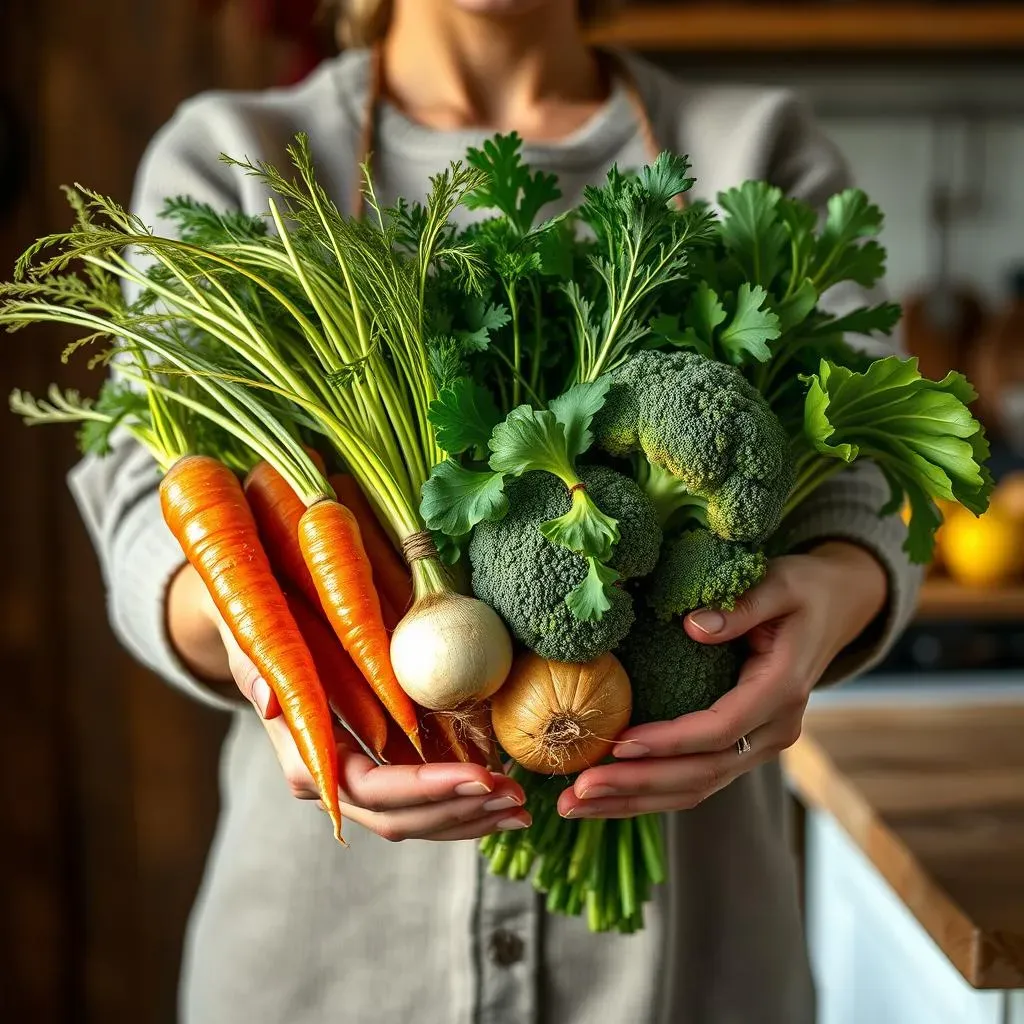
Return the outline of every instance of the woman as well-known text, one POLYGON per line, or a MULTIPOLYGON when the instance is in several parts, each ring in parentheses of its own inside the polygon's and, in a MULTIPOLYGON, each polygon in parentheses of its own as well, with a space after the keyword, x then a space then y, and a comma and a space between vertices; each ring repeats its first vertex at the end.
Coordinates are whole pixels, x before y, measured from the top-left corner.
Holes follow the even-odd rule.
MULTIPOLYGON (((459 840, 528 824, 520 787, 474 766, 376 767, 342 742, 339 751, 349 850, 338 848, 311 801, 317 794, 279 717, 267 716, 269 690, 236 647, 160 518, 154 467, 142 450, 125 440, 108 459, 83 461, 71 480, 104 562, 114 627, 139 659, 195 697, 236 712, 223 755, 223 815, 189 933, 182 998, 186 1024, 303 1024, 338 1019, 386 1024, 650 1022, 686 1020, 695 1024, 810 1024, 814 1005, 784 827, 784 796, 776 754, 796 739, 808 694, 820 680, 847 677, 877 661, 907 620, 918 581, 901 551, 903 526, 876 514, 887 493, 879 474, 868 469, 833 481, 785 527, 789 551, 732 614, 699 610, 686 623, 691 637, 712 644, 747 635, 753 652, 737 688, 708 712, 634 730, 618 761, 586 771, 560 799, 561 813, 582 817, 670 810, 671 879, 650 909, 646 931, 630 937, 589 935, 581 920, 546 917, 530 887, 488 877, 473 843, 425 842, 390 845, 378 839, 459 840)), ((380 44, 327 61, 299 86, 255 94, 208 94, 185 104, 154 140, 139 171, 135 210, 152 224, 166 196, 185 192, 214 205, 263 212, 266 198, 258 181, 217 160, 221 152, 284 164, 286 143, 300 130, 308 132, 324 185, 345 205, 358 187, 358 164, 369 149, 376 190, 386 198, 423 195, 429 175, 494 131, 519 131, 529 163, 558 173, 568 205, 614 163, 635 168, 662 146, 691 155, 702 197, 750 177, 769 178, 790 193, 819 205, 847 183, 844 165, 792 96, 783 91, 688 87, 635 58, 602 59, 584 45, 582 26, 597 4, 564 0, 374 0, 343 5, 340 22, 349 40, 380 44)))

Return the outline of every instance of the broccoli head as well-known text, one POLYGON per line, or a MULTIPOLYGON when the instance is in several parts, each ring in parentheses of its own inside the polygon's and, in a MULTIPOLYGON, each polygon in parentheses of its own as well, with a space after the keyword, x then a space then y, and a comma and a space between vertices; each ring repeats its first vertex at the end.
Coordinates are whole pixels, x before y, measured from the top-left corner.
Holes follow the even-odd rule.
POLYGON ((645 613, 631 630, 625 642, 616 652, 630 679, 633 695, 633 724, 672 720, 685 714, 707 709, 736 684, 740 661, 735 644, 705 645, 692 640, 685 632, 680 618, 662 622, 645 613))
POLYGON ((696 518, 722 538, 761 543, 777 529, 793 480, 793 466, 786 431, 762 395, 749 384, 738 369, 691 352, 639 351, 609 375, 612 382, 605 403, 592 424, 598 446, 616 457, 642 451, 651 467, 639 475, 666 524, 678 510, 690 505, 696 518))
MULTIPOLYGON (((589 567, 586 559, 562 546, 550 543, 539 531, 540 524, 568 511, 571 498, 565 485, 550 473, 534 470, 507 484, 508 513, 498 521, 483 521, 476 526, 468 548, 474 594, 497 610, 518 640, 544 658, 571 662, 586 662, 618 646, 634 621, 633 598, 618 586, 611 588, 610 607, 597 622, 578 620, 566 604, 565 597, 585 579, 589 567)), ((584 466, 578 472, 593 500, 603 512, 618 519, 620 538, 607 564, 624 579, 647 575, 657 562, 662 536, 652 504, 634 481, 608 467, 584 466)))
POLYGON ((738 598, 762 580, 767 572, 767 558, 762 552, 753 550, 747 545, 722 539, 704 528, 689 529, 664 544, 659 562, 654 573, 643 583, 647 604, 658 618, 666 620, 700 607, 733 609, 738 598))

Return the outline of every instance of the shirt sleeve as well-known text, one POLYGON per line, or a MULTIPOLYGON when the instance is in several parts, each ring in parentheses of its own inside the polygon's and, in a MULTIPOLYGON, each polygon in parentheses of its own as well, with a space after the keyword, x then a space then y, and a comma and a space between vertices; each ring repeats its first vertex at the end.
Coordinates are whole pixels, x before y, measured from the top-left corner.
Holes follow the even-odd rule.
MULTIPOLYGON (((885 569, 888 579, 888 601, 880 618, 836 658, 823 677, 824 684, 847 680, 870 669, 883 659, 913 617, 924 570, 911 563, 904 549, 907 530, 899 515, 880 516, 880 510, 889 497, 889 488, 880 470, 871 462, 854 466, 825 483, 785 521, 781 531, 783 550, 800 550, 833 538, 855 543, 871 552, 885 569)), ((824 210, 830 197, 851 185, 851 174, 840 152, 821 130, 804 102, 788 92, 776 108, 776 129, 769 152, 769 178, 789 194, 824 210)), ((885 300, 884 288, 869 292, 856 286, 842 285, 823 295, 822 306, 838 315, 863 304, 875 304, 885 300)), ((848 340, 876 358, 897 352, 900 348, 892 338, 850 336, 848 340)))
MULTIPOLYGON (((232 710, 240 705, 218 695, 189 671, 174 650, 167 631, 166 596, 169 583, 185 562, 183 552, 163 520, 158 491, 160 475, 154 459, 129 433, 120 431, 112 439, 112 452, 102 457, 86 456, 69 473, 69 485, 98 555, 106 588, 110 622, 118 639, 139 662, 188 694, 210 705, 232 710)), ((192 101, 154 138, 142 160, 136 179, 132 209, 147 225, 167 233, 171 226, 158 216, 167 198, 186 193, 221 210, 239 206, 228 170, 216 160, 220 151, 198 101, 192 101)))

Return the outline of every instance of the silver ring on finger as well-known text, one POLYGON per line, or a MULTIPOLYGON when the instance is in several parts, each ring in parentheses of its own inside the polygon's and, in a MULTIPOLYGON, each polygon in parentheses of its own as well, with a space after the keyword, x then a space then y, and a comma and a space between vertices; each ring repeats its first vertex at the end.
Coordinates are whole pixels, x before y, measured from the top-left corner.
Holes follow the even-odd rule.
POLYGON ((751 744, 747 735, 742 735, 736 743, 737 756, 741 756, 751 752, 751 744))

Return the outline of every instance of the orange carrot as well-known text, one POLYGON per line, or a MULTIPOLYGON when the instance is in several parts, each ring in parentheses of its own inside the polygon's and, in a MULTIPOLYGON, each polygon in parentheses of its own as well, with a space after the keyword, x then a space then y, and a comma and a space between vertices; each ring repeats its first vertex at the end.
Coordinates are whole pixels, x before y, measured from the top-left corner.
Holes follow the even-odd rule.
POLYGON ((330 706, 361 742, 382 758, 388 735, 388 720, 383 707, 347 653, 342 649, 330 628, 299 594, 285 591, 289 606, 310 652, 330 706))
POLYGON ((272 566, 283 579, 297 588, 314 609, 319 610, 320 606, 317 590, 303 557, 298 538, 298 524, 305 510, 305 505, 289 484, 269 462, 261 461, 249 472, 244 484, 244 491, 258 528, 260 536, 272 566))
POLYGON ((417 749, 421 750, 415 705, 401 687, 394 673, 390 658, 390 643, 372 573, 355 516, 347 507, 335 501, 323 500, 308 507, 299 523, 299 542, 305 561, 318 591, 321 606, 336 635, 384 705, 417 749))
POLYGON ((160 488, 162 515, 192 566, 198 571, 241 649, 257 667, 276 696, 292 736, 330 814, 338 840, 342 840, 335 743, 330 711, 311 657, 259 541, 256 525, 237 477, 224 465, 211 457, 191 455, 178 460, 165 475, 160 488))
POLYGON ((329 481, 339 500, 351 510, 357 521, 373 570, 373 576, 378 591, 387 601, 400 619, 412 604, 412 585, 411 576, 404 562, 377 518, 369 502, 353 477, 346 474, 333 474, 329 481))

